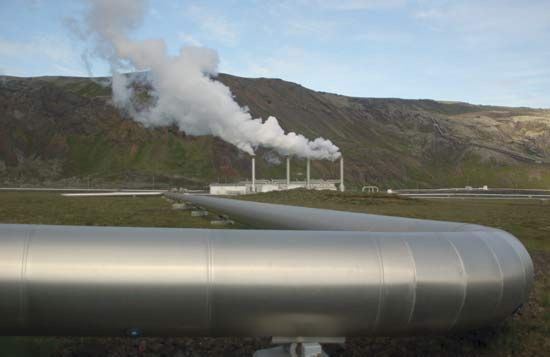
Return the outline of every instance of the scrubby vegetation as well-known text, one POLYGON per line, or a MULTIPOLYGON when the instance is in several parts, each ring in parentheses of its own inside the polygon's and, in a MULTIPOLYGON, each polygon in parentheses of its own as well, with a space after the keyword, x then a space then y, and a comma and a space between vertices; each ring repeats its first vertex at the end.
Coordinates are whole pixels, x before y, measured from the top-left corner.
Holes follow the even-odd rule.
MULTIPOLYGON (((309 138, 322 137, 329 139, 341 148, 346 160, 346 176, 348 188, 371 184, 386 188, 408 188, 481 186, 523 188, 550 188, 550 111, 525 108, 491 107, 452 102, 374 98, 355 98, 313 91, 293 83, 272 79, 250 79, 221 74, 218 79, 230 87, 237 101, 248 108, 254 117, 276 116, 284 129, 305 135, 309 138)), ((109 78, 96 79, 63 77, 22 78, 0 77, 0 183, 12 185, 30 185, 53 184, 60 181, 83 186, 91 179, 92 184, 98 185, 105 182, 126 185, 151 182, 147 179, 155 175, 164 182, 181 182, 203 186, 212 181, 231 182, 249 177, 250 167, 249 157, 232 146, 212 137, 193 137, 179 131, 178 127, 147 128, 131 119, 128 114, 112 105, 109 78)), ((258 178, 284 178, 284 159, 269 150, 258 149, 256 162, 258 178)), ((312 164, 312 177, 317 178, 336 178, 339 172, 337 163, 316 160, 312 164)), ((293 158, 291 179, 303 179, 305 175, 305 162, 293 158)))

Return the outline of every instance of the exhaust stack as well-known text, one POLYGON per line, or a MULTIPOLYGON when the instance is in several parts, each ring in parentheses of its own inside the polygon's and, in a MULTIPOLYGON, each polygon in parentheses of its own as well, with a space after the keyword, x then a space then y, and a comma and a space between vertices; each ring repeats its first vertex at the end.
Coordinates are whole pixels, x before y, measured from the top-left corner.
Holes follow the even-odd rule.
POLYGON ((309 189, 311 188, 310 183, 310 160, 311 159, 307 158, 306 165, 306 188, 309 189))
POLYGON ((343 192, 345 191, 344 180, 344 162, 343 155, 340 159, 340 191, 343 192))
POLYGON ((253 155, 251 159, 252 175, 251 179, 252 183, 252 188, 251 186, 252 192, 256 192, 256 187, 255 180, 256 182, 255 164, 255 155, 253 155))
POLYGON ((287 189, 290 185, 290 158, 288 155, 286 158, 286 179, 287 189))

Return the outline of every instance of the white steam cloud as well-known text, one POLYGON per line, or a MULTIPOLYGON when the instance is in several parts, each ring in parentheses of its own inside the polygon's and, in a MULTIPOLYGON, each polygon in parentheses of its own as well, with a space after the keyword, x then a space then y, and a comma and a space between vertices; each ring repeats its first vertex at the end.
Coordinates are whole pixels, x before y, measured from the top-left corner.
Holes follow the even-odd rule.
POLYGON ((329 140, 321 138, 311 140, 293 132, 285 133, 274 116, 270 116, 264 121, 260 118, 253 118, 246 108, 240 107, 235 101, 229 88, 213 78, 217 75, 219 59, 215 51, 201 47, 183 47, 177 56, 168 55, 165 43, 162 39, 150 39, 137 41, 130 38, 130 34, 141 25, 148 5, 147 0, 85 0, 89 6, 81 34, 95 42, 94 54, 108 60, 111 65, 113 77, 112 87, 114 104, 126 108, 134 119, 148 126, 162 126, 175 124, 189 135, 214 135, 232 144, 251 155, 258 146, 272 149, 283 155, 335 160, 340 156, 339 148, 329 140), (137 109, 131 102, 134 77, 122 75, 121 71, 148 71, 146 78, 154 99, 152 104, 144 109, 137 109))

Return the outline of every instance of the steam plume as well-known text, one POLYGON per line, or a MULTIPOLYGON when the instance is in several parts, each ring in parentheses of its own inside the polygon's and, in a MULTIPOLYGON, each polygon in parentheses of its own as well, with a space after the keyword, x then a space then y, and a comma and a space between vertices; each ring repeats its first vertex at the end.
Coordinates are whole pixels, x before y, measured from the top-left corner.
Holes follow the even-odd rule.
POLYGON ((114 104, 126 108, 134 119, 148 126, 160 126, 176 124, 180 129, 191 135, 214 135, 232 144, 251 155, 258 146, 272 149, 283 155, 335 160, 340 156, 339 148, 329 140, 320 138, 311 141, 295 132, 285 133, 274 116, 270 116, 264 121, 259 118, 253 118, 246 108, 240 107, 235 101, 228 87, 214 79, 218 73, 218 56, 214 50, 201 47, 183 47, 177 56, 168 55, 164 41, 160 39, 151 39, 137 41, 130 38, 130 34, 141 25, 148 5, 146 0, 86 0, 89 6, 85 19, 83 33, 95 43, 95 54, 109 61, 113 76, 112 86, 114 104), (152 90, 153 102, 147 109, 138 109, 131 103, 133 78, 119 73, 129 71, 148 71, 146 78, 152 90))

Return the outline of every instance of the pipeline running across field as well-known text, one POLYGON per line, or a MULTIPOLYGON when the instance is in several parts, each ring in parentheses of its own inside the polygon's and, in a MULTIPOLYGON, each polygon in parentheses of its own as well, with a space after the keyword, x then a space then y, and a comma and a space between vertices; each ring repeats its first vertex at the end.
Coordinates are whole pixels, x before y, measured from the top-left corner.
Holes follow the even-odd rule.
POLYGON ((259 228, 248 230, 57 226, 0 224, 0 335, 61 335, 234 336, 341 337, 371 335, 398 335, 441 334, 493 325, 506 319, 527 300, 533 281, 533 264, 525 248, 514 236, 502 230, 470 224, 413 219, 242 201, 203 195, 164 193, 167 198, 182 200, 259 228))

